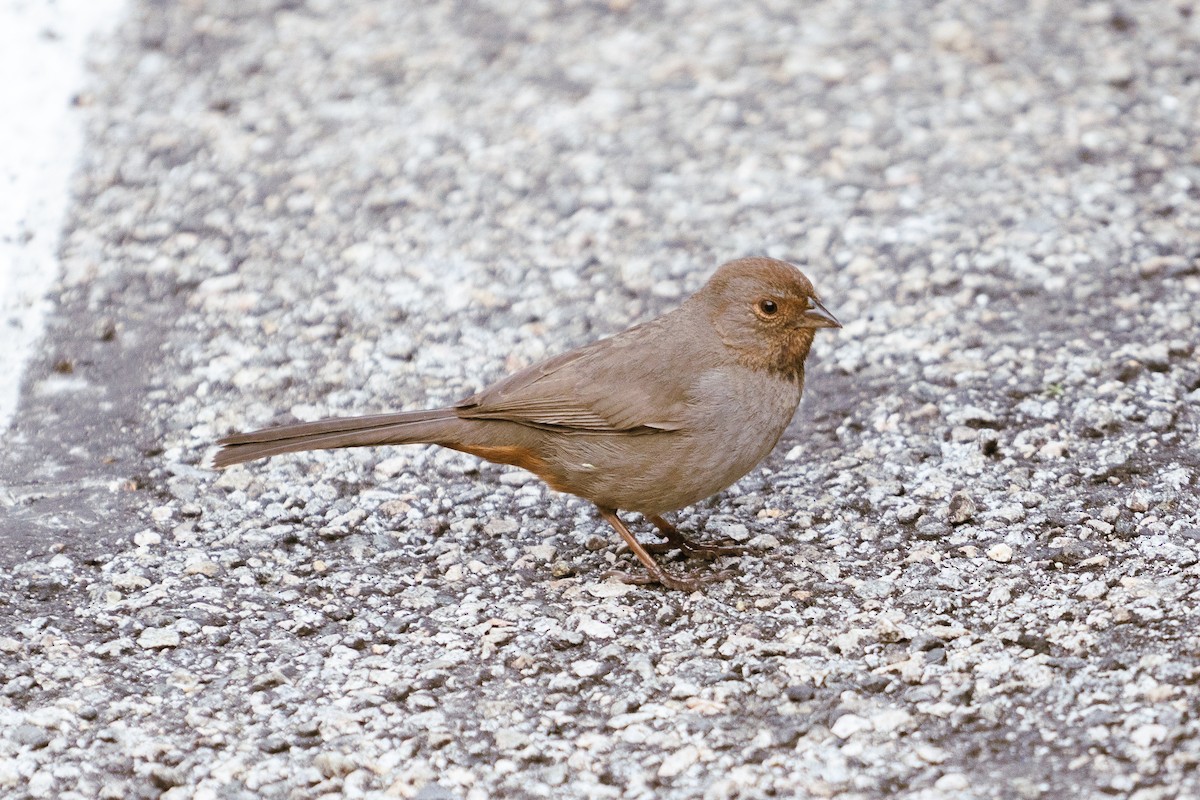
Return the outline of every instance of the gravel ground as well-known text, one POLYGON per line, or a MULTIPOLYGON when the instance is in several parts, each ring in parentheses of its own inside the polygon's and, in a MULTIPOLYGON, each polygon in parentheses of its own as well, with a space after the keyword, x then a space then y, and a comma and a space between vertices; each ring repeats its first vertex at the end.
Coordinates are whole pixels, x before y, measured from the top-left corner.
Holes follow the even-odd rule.
POLYGON ((0 461, 5 579, 0 590, 0 794, 20 798, 282 797, 985 798, 1200 796, 1200 28, 1194 3, 911 2, 669 3, 143 2, 87 103, 93 116, 48 339, 0 461), (275 421, 451 402, 520 365, 667 310, 728 257, 763 253, 802 263, 845 328, 818 338, 803 409, 774 456, 731 490, 678 516, 684 531, 745 539, 754 551, 719 563, 740 576, 692 595, 605 582, 604 571, 632 560, 586 503, 550 491, 524 473, 427 447, 294 455, 216 475, 198 465, 215 436, 275 421))

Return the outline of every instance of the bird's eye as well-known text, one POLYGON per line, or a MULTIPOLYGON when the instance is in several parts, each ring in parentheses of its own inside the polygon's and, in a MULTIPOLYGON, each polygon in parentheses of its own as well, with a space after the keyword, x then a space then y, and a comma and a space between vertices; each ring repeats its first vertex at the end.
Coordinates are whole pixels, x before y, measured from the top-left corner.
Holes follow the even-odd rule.
POLYGON ((774 316, 778 311, 778 305, 774 300, 768 299, 763 299, 758 302, 757 309, 762 315, 767 317, 774 316))

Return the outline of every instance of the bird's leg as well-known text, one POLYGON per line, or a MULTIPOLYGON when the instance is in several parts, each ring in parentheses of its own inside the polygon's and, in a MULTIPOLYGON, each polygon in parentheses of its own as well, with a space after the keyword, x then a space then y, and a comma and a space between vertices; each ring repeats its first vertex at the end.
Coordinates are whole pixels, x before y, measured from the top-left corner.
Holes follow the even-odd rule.
POLYGON ((697 557, 710 560, 725 555, 738 555, 746 553, 748 548, 729 538, 724 538, 710 541, 698 542, 689 539, 679 532, 675 526, 657 514, 646 516, 657 528, 666 541, 645 545, 648 552, 661 553, 674 549, 678 549, 687 557, 697 557))
POLYGON ((601 515, 617 532, 648 572, 648 576, 634 576, 617 572, 608 573, 611 577, 616 577, 623 582, 639 584, 658 583, 668 588, 690 592, 696 590, 705 583, 725 579, 731 576, 731 572, 723 572, 705 576, 693 574, 677 577, 666 572, 629 530, 613 509, 598 508, 601 515))

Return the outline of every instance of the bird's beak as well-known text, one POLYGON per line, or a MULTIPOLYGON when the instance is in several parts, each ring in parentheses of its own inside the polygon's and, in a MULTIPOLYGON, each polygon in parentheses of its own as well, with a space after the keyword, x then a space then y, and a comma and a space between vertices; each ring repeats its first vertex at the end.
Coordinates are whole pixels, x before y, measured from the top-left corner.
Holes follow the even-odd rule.
POLYGON ((842 328, 841 323, 815 298, 809 298, 809 307, 800 317, 798 327, 805 328, 842 328))

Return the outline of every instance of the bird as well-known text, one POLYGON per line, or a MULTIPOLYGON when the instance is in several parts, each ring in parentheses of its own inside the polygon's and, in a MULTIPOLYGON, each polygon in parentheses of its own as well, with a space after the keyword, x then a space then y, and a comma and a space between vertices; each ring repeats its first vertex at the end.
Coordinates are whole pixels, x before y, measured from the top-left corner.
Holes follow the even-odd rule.
POLYGON ((433 444, 530 471, 553 489, 589 500, 642 564, 646 574, 616 574, 617 579, 690 592, 732 573, 677 573, 660 566, 653 554, 679 550, 684 557, 713 558, 745 552, 730 538, 698 543, 684 536, 664 516, 720 492, 751 471, 773 450, 798 408, 805 382, 805 362, 818 329, 841 327, 798 266, 770 257, 747 257, 722 264, 700 289, 671 311, 616 334, 527 366, 451 406, 295 423, 224 436, 210 460, 215 469, 297 451, 386 445, 433 444), (644 544, 636 538, 618 512, 637 512, 654 525, 663 540, 644 544))

